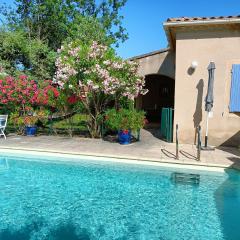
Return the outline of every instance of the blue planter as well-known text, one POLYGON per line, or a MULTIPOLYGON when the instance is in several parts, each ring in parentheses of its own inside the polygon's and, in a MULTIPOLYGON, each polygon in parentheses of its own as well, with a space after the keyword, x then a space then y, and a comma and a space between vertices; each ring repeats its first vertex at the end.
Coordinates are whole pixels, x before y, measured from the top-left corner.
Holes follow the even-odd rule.
POLYGON ((130 143, 131 141, 131 131, 129 130, 119 130, 118 133, 118 137, 119 143, 125 145, 130 143))
POLYGON ((35 136, 37 132, 37 127, 35 126, 26 126, 25 128, 25 132, 27 136, 35 136))

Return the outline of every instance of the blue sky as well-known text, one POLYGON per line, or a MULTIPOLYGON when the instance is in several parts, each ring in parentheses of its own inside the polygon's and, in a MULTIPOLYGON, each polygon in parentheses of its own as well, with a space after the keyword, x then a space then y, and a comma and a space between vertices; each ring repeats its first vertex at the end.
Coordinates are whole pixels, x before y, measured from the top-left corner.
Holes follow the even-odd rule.
POLYGON ((129 34, 129 40, 122 44, 117 51, 119 55, 125 58, 149 52, 167 47, 167 42, 162 24, 166 19, 170 17, 193 16, 217 16, 240 15, 240 4, 239 0, 174 0, 129 0, 122 12, 123 16, 125 17, 124 22, 124 26, 126 27, 129 34))
MULTIPOLYGON (((239 0, 167 0, 128 0, 124 8, 121 13, 124 17, 123 23, 129 34, 129 39, 117 49, 118 54, 124 58, 126 58, 164 48, 168 45, 162 25, 162 24, 168 17, 195 16, 217 16, 240 15, 240 7, 239 0)), ((8 4, 12 4, 13 0, 0 0, 0 3, 7 2, 8 4)))

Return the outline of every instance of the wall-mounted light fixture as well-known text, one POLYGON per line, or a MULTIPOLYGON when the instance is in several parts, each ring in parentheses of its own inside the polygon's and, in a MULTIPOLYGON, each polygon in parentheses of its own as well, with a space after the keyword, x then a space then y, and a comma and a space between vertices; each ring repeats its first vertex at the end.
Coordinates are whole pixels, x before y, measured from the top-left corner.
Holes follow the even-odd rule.
POLYGON ((198 62, 197 61, 193 61, 191 64, 191 67, 194 71, 198 66, 198 62))

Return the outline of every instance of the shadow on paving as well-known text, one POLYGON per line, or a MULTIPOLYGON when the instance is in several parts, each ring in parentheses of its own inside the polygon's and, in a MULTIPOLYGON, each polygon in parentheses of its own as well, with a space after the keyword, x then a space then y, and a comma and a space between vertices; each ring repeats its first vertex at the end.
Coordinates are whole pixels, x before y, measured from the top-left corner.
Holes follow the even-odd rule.
MULTIPOLYGON (((179 153, 186 158, 192 160, 196 160, 197 162, 197 157, 183 150, 180 150, 179 153)), ((161 149, 161 151, 165 156, 169 158, 176 159, 176 154, 173 153, 165 149, 161 149)))
POLYGON ((169 151, 165 149, 161 149, 161 151, 165 156, 169 158, 176 159, 176 155, 169 151))
POLYGON ((221 146, 216 148, 222 151, 227 152, 236 156, 240 158, 240 150, 236 148, 232 147, 225 147, 221 146))
POLYGON ((151 128, 149 127, 145 127, 144 129, 151 134, 154 138, 164 141, 161 136, 160 129, 160 127, 156 128, 158 127, 151 128))
POLYGON ((197 160, 197 157, 185 151, 181 150, 179 152, 185 157, 192 160, 197 160))

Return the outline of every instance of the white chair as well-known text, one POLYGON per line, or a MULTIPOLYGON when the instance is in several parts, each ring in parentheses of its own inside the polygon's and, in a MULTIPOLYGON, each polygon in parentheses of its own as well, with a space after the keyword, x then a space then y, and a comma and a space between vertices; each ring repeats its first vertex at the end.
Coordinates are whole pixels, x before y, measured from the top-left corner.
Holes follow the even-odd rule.
POLYGON ((8 115, 0 115, 0 136, 4 136, 5 140, 6 138, 6 136, 4 132, 7 125, 8 115))

